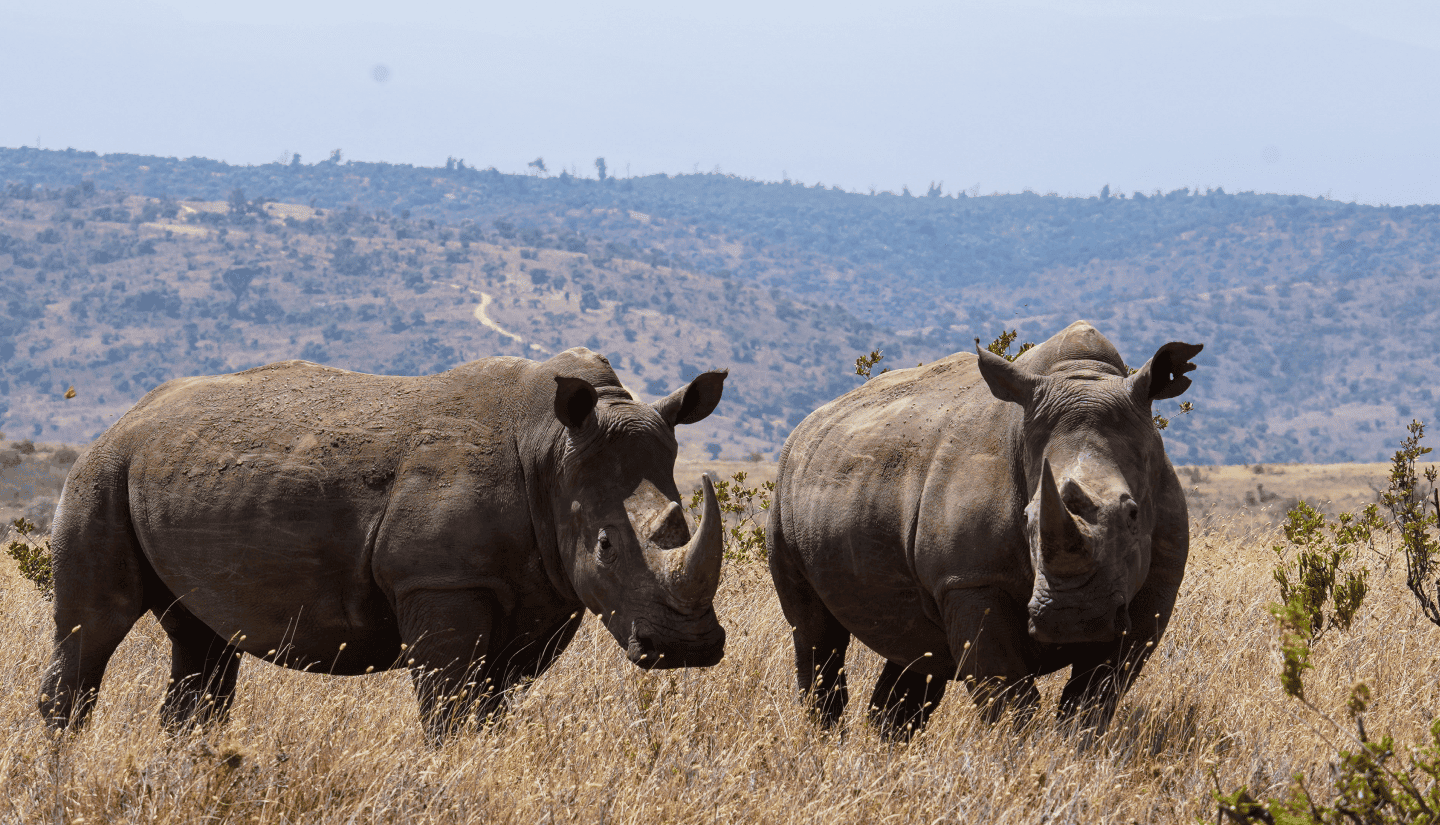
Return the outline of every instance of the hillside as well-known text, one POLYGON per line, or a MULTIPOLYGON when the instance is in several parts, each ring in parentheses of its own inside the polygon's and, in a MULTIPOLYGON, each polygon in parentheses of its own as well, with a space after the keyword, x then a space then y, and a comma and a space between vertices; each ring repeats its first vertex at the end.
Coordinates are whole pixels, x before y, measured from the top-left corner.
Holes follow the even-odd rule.
POLYGON ((780 301, 732 279, 620 258, 573 243, 567 250, 530 246, 464 227, 458 232, 429 221, 386 220, 354 212, 319 212, 303 206, 246 204, 243 216, 222 202, 163 203, 143 197, 96 191, 73 198, 14 200, 0 206, 0 266, 13 290, 6 304, 3 383, 6 428, 13 434, 68 440, 91 439, 151 388, 174 376, 228 372, 294 356, 367 372, 422 375, 490 354, 542 358, 580 344, 608 354, 631 389, 653 401, 711 366, 731 367, 724 405, 714 417, 686 429, 687 444, 735 457, 772 450, 807 411, 857 383, 831 357, 851 350, 850 335, 868 344, 874 330, 841 310, 780 301))
POLYGON ((304 357, 352 369, 396 373, 432 371, 485 354, 544 354, 582 343, 607 353, 633 388, 652 398, 711 365, 733 369, 721 415, 686 434, 692 448, 734 459, 774 451, 805 413, 860 381, 849 372, 856 356, 880 347, 888 365, 914 365, 1015 327, 1023 340, 1041 340, 1079 316, 1095 322, 1136 365, 1167 339, 1205 342, 1191 394, 1197 413, 1176 420, 1165 436, 1176 462, 1371 461, 1384 457, 1411 416, 1433 421, 1439 408, 1431 390, 1439 359, 1422 332, 1435 326, 1440 263, 1440 207, 1370 207, 1302 197, 1210 192, 1069 198, 1035 195, 860 194, 795 183, 768 184, 715 174, 606 180, 506 175, 453 162, 439 169, 340 161, 237 167, 207 160, 0 149, 0 279, 8 288, 0 335, 1 429, 46 440, 88 439, 156 382, 178 375, 234 370, 281 358, 304 357))

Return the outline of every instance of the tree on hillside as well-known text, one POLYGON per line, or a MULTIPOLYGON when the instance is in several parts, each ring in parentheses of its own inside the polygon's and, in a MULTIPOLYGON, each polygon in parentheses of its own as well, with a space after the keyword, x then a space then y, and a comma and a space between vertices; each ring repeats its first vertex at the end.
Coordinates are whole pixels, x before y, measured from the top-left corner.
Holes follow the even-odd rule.
POLYGON ((237 305, 245 294, 254 278, 261 273, 261 269, 257 267, 232 267, 222 275, 222 281, 235 294, 235 304, 237 305))
POLYGON ((607 178, 607 165, 605 159, 602 157, 597 157, 594 162, 599 180, 604 182, 607 178))
POLYGON ((536 159, 528 163, 527 166, 535 170, 536 173, 543 175, 547 173, 547 169, 543 157, 537 157, 536 159))

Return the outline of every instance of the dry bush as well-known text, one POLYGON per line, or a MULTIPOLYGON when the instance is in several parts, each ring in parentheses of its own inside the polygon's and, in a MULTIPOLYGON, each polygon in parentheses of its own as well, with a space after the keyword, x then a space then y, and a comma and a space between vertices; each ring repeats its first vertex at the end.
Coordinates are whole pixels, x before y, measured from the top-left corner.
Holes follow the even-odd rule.
MULTIPOLYGON (((168 670, 168 641, 148 617, 113 658, 91 726, 74 736, 48 737, 34 707, 38 678, 48 653, 49 606, 4 560, 0 653, 9 664, 0 676, 0 717, 6 739, 0 749, 0 822, 686 822, 1176 822, 1215 818, 1210 791, 1247 785, 1257 794, 1281 794, 1296 770, 1324 788, 1332 753, 1311 715, 1279 691, 1274 624, 1265 607, 1276 598, 1270 541, 1236 541, 1215 530, 1197 537, 1175 619, 1144 675, 1122 704, 1112 731, 1096 739, 1060 733, 1050 720, 1061 682, 1057 676, 1041 680, 1047 711, 1023 733, 983 724, 956 686, 924 734, 908 745, 885 742, 861 718, 859 709, 877 671, 877 658, 856 644, 851 652, 855 691, 844 730, 826 734, 810 722, 794 699, 791 643, 767 576, 757 564, 729 568, 716 606, 730 634, 726 659, 715 669, 646 673, 634 668, 592 618, 554 668, 519 697, 503 722, 432 751, 424 743, 408 679, 401 673, 345 678, 300 674, 247 659, 229 727, 172 739, 159 730, 158 709, 168 670)), ((1314 653, 1308 695, 1317 706, 1341 719, 1350 684, 1363 678, 1379 697, 1366 726, 1415 743, 1437 710, 1436 651, 1440 630, 1421 620, 1398 570, 1378 575, 1350 630, 1326 636, 1314 653)))

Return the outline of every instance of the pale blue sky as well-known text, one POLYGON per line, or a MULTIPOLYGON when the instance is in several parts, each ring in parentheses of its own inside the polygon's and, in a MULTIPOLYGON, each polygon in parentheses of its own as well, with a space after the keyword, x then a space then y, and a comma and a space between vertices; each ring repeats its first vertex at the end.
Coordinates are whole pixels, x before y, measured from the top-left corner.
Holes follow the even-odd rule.
POLYGON ((218 158, 234 163, 264 163, 294 151, 311 163, 340 147, 349 158, 435 165, 452 156, 514 172, 539 155, 551 166, 593 176, 596 155, 620 175, 717 169, 769 181, 788 177, 864 191, 944 182, 945 191, 1093 193, 1106 184, 1119 191, 1214 187, 1317 195, 1373 203, 1440 203, 1440 4, 1269 0, 1193 2, 860 3, 447 3, 443 2, 33 3, 0 2, 0 144, 218 158))

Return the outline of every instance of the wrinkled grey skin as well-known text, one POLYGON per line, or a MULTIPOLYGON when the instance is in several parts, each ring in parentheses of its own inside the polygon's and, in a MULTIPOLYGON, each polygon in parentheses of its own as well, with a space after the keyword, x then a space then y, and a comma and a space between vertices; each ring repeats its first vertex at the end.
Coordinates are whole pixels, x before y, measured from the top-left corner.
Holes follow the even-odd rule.
POLYGON ((1151 401, 1183 393, 1198 345, 1168 343, 1132 377, 1112 345, 1088 323, 1077 322, 1011 363, 986 351, 956 354, 922 367, 886 373, 814 412, 794 431, 782 452, 768 530, 770 567, 786 618, 792 624, 800 691, 828 724, 838 721, 848 697, 843 658, 852 635, 888 660, 870 701, 870 712, 891 734, 922 728, 951 679, 961 679, 991 720, 1012 703, 1028 719, 1037 700, 1034 677, 1072 666, 1061 700, 1061 717, 1104 728, 1122 691, 1136 677, 1168 622, 1188 554, 1188 519, 1184 495, 1151 419, 1151 401))
POLYGON ((515 358, 486 358, 425 378, 370 376, 292 360, 231 375, 180 379, 156 388, 99 439, 71 469, 53 526, 56 644, 42 683, 41 713, 55 729, 84 721, 110 655, 145 610, 153 611, 173 642, 172 679, 163 710, 172 727, 225 715, 242 652, 294 668, 347 675, 410 665, 428 734, 439 740, 465 715, 497 711, 504 689, 545 669, 572 639, 586 608, 596 612, 632 662, 645 668, 713 665, 722 658, 725 635, 712 608, 721 558, 718 508, 707 480, 704 527, 690 537, 674 480, 675 426, 706 418, 721 398, 725 373, 708 372, 653 406, 634 400, 602 356, 578 347, 542 363, 515 358))

